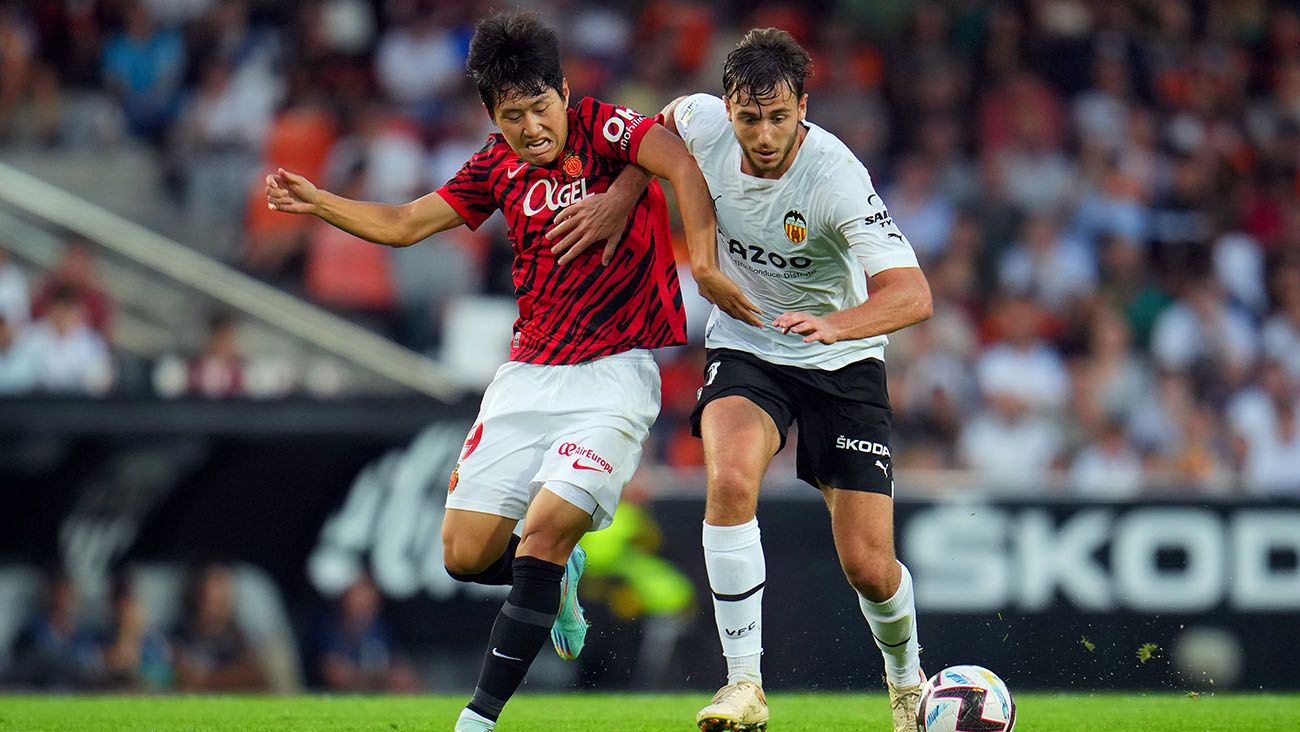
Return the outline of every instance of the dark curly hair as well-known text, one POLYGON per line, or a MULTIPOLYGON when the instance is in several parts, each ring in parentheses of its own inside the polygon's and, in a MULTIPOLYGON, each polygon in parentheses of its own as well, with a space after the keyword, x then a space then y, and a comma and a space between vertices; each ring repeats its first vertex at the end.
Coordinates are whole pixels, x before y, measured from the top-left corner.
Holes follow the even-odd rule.
POLYGON ((528 12, 495 13, 477 22, 470 44, 466 66, 490 115, 494 113, 496 105, 508 97, 526 98, 541 95, 549 88, 561 95, 563 81, 557 36, 554 31, 540 22, 536 15, 528 12))
POLYGON ((757 28, 749 31, 726 57, 723 72, 723 90, 728 97, 738 95, 748 99, 765 99, 779 93, 781 82, 787 83, 797 98, 802 97, 805 79, 812 75, 810 56, 787 31, 775 28, 757 28))

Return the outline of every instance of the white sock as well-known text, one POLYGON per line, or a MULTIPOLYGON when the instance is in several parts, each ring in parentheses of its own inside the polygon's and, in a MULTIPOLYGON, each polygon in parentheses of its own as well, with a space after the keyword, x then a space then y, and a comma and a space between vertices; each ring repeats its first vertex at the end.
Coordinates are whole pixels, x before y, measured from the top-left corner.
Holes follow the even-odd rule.
POLYGON ((488 730, 494 729, 495 721, 489 719, 465 707, 461 712, 456 725, 456 729, 461 730, 461 721, 470 721, 484 724, 488 730))
POLYGON ((869 625, 875 641, 883 656, 887 678, 896 686, 908 686, 919 683, 919 647, 916 630, 915 609, 912 578, 906 566, 900 563, 901 579, 899 587, 893 596, 884 602, 875 603, 859 595, 860 608, 869 625))
POLYGON ((749 680, 761 685, 760 659, 762 651, 762 600, 765 581, 765 562, 757 519, 737 526, 715 526, 704 523, 702 541, 719 636, 728 667, 728 683, 749 680))

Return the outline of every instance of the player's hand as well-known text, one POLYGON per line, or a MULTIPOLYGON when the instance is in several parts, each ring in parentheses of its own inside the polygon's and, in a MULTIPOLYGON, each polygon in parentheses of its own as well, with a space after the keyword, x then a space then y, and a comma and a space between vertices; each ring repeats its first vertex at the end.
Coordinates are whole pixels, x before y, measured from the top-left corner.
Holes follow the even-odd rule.
POLYGON ((746 296, 736 284, 723 274, 715 270, 708 274, 695 276, 699 293, 707 300, 718 307, 729 316, 758 328, 762 328, 763 324, 757 316, 761 312, 746 296))
POLYGON ((314 213, 316 205, 320 198, 320 192, 317 187, 304 177, 281 168, 277 172, 266 176, 266 188, 267 206, 272 210, 290 213, 314 213))
POLYGON ((557 263, 562 266, 572 261, 592 245, 604 241, 605 245, 602 255, 602 265, 607 265, 611 261, 628 221, 630 210, 622 197, 601 193, 587 196, 561 210, 555 219, 556 223, 545 235, 548 240, 556 242, 551 248, 552 253, 561 255, 557 263))
POLYGON ((839 330, 825 318, 815 316, 805 312, 788 312, 780 315, 773 321, 772 325, 787 334, 792 332, 804 336, 803 340, 806 344, 818 341, 827 345, 833 344, 839 340, 839 330))

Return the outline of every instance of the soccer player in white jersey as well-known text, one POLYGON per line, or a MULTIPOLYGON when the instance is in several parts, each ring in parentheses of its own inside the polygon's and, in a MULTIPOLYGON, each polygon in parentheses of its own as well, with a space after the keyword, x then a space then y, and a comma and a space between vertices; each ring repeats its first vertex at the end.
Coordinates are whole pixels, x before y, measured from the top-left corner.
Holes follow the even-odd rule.
MULTIPOLYGON (((891 417, 883 358, 887 334, 930 317, 930 290, 909 242, 895 225, 862 164, 838 138, 806 120, 809 57, 785 30, 752 29, 727 57, 723 76, 724 98, 701 93, 675 100, 663 111, 664 125, 681 136, 705 175, 717 210, 718 248, 691 249, 691 267, 702 294, 713 302, 734 281, 766 325, 754 328, 732 307, 714 310, 707 327, 708 362, 692 425, 704 441, 708 496, 702 539, 718 631, 728 670, 727 683, 696 717, 701 731, 763 729, 769 720, 760 667, 765 562, 756 513, 760 482, 771 459, 784 447, 789 426, 798 422, 797 470, 800 478, 821 490, 830 512, 833 537, 842 568, 884 658, 895 732, 913 731, 922 681, 911 576, 895 556, 893 541, 893 469, 890 452, 891 417)), ((577 224, 560 225, 551 235, 560 249, 588 245, 577 224)))

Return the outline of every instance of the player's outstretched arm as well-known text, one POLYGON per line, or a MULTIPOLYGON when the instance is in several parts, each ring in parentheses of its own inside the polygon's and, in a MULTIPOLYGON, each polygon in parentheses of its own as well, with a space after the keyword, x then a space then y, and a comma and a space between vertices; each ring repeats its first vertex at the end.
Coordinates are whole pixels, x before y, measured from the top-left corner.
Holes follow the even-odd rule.
POLYGON ((869 278, 869 299, 856 307, 820 316, 802 312, 784 313, 773 320, 773 326, 786 332, 804 335, 804 342, 819 341, 828 345, 843 340, 867 338, 893 332, 928 319, 932 312, 932 300, 929 285, 921 269, 914 267, 897 267, 884 270, 869 278))
POLYGON ((757 315, 759 311, 734 282, 725 276, 718 267, 717 256, 716 222, 713 205, 704 176, 682 140, 658 124, 646 133, 639 146, 637 164, 653 174, 669 181, 677 198, 690 254, 692 272, 701 295, 733 318, 761 328, 762 324, 757 315))
POLYGON ((266 177, 267 207, 281 212, 314 215, 336 227, 368 241, 392 247, 405 247, 421 241, 434 233, 455 227, 465 223, 463 218, 436 192, 399 206, 359 201, 348 199, 320 189, 305 177, 282 169, 266 177))

